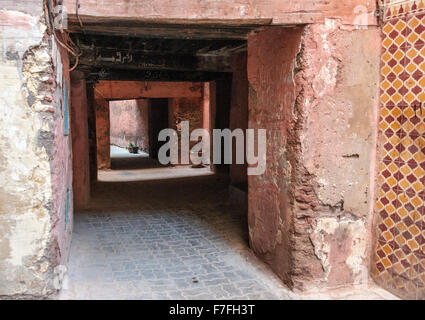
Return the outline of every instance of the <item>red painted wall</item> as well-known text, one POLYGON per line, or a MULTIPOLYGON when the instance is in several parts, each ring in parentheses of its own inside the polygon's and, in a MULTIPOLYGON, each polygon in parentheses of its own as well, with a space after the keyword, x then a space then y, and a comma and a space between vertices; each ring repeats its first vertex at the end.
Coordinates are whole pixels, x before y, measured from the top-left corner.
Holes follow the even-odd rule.
POLYGON ((295 89, 295 83, 291 76, 293 71, 293 62, 299 49, 303 29, 271 28, 252 35, 248 38, 248 77, 250 85, 249 90, 249 127, 253 129, 267 129, 267 164, 265 174, 258 176, 249 176, 249 210, 248 215, 251 246, 256 253, 269 264, 272 268, 287 284, 291 285, 291 257, 290 228, 292 221, 290 206, 287 191, 288 176, 285 170, 286 162, 283 157, 283 151, 287 144, 288 132, 292 118, 291 111, 296 98, 295 89))
POLYGON ((70 103, 71 117, 72 145, 73 155, 73 181, 74 203, 76 208, 84 206, 89 202, 90 196, 90 172, 88 122, 87 105, 86 84, 83 73, 79 72, 73 72, 71 79, 71 105, 70 103))
POLYGON ((129 143, 133 143, 139 147, 141 151, 149 152, 149 139, 148 118, 149 104, 147 99, 143 99, 139 100, 112 101, 110 103, 110 141, 111 145, 115 145, 121 147, 127 147, 129 143))

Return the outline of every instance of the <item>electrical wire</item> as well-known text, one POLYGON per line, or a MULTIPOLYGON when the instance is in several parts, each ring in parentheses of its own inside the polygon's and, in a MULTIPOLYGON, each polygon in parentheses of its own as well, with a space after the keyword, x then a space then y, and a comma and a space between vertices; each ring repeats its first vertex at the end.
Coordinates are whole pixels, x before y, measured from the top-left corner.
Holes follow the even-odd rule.
MULTIPOLYGON (((48 18, 49 26, 54 37, 56 41, 60 45, 76 58, 76 59, 75 63, 73 67, 69 69, 69 73, 70 72, 74 71, 77 67, 79 63, 79 56, 83 55, 81 54, 83 53, 76 53, 73 48, 64 43, 58 38, 52 19, 49 0, 44 0, 44 7, 46 11, 48 18)), ((62 36, 66 36, 67 37, 66 41, 71 41, 73 45, 75 45, 70 38, 68 33, 62 33, 62 36)))
POLYGON ((83 31, 84 34, 83 24, 79 14, 80 2, 79 0, 76 0, 76 15, 79 22, 80 26, 83 31))

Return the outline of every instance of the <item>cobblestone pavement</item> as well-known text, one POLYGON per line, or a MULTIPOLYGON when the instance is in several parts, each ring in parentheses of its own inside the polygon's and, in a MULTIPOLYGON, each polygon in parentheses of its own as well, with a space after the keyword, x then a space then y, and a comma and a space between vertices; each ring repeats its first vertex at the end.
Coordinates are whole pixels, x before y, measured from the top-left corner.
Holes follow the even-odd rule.
POLYGON ((229 206, 227 200, 227 185, 223 178, 211 174, 208 169, 176 168, 160 168, 158 164, 148 159, 136 170, 139 165, 134 159, 113 159, 113 165, 124 169, 99 172, 100 181, 96 186, 94 196, 88 208, 84 211, 75 213, 73 238, 67 275, 64 280, 63 289, 55 299, 349 299, 397 299, 392 295, 373 284, 367 287, 349 288, 296 294, 288 290, 264 264, 255 257, 248 247, 246 212, 229 206))
MULTIPOLYGON (((57 298, 62 299, 291 299, 295 297, 248 249, 246 213, 230 208, 226 202, 227 189, 225 183, 213 175, 183 178, 173 178, 168 167, 166 179, 138 182, 98 182, 96 194, 89 207, 82 212, 75 213, 73 239, 67 276, 64 282, 64 288, 57 298)), ((205 169, 189 169, 195 175, 205 169)), ((175 168, 177 177, 179 170, 189 170, 175 168)), ((127 177, 124 171, 122 178, 127 177)))

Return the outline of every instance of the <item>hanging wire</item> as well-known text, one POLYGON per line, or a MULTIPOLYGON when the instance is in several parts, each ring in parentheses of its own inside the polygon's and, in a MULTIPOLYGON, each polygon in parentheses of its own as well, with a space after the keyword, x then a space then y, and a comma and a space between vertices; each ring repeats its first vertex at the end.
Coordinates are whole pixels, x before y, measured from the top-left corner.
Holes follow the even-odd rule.
POLYGON ((83 28, 83 24, 79 14, 80 2, 80 0, 76 0, 76 15, 79 22, 81 28, 83 32, 84 34, 85 32, 83 28))
POLYGON ((50 5, 50 1, 48 0, 44 0, 44 8, 46 12, 48 20, 49 27, 57 43, 65 49, 76 58, 76 59, 75 63, 73 67, 69 69, 69 73, 70 72, 74 71, 77 67, 79 63, 79 58, 82 54, 83 53, 78 53, 70 46, 63 42, 70 42, 72 46, 78 47, 74 43, 69 36, 69 33, 62 31, 61 37, 66 39, 60 40, 56 32, 56 31, 52 18, 50 5))

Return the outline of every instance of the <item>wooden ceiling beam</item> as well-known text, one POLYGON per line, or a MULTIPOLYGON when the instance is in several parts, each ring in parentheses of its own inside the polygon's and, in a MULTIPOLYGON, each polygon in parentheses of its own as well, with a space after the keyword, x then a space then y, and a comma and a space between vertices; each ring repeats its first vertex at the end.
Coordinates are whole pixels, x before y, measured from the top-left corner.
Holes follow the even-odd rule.
POLYGON ((159 70, 182 71, 201 71, 224 72, 231 72, 231 60, 229 56, 169 56, 171 55, 159 56, 131 55, 127 56, 124 54, 117 55, 117 51, 107 55, 104 51, 102 54, 94 57, 93 55, 82 55, 79 60, 79 65, 85 65, 89 67, 104 68, 116 68, 128 70, 159 70))
POLYGON ((88 81, 92 82, 96 82, 100 80, 132 81, 172 81, 170 82, 179 81, 202 82, 207 82, 217 80, 232 79, 232 73, 197 71, 181 71, 159 70, 134 70, 130 72, 126 69, 108 68, 89 68, 86 66, 81 66, 77 69, 84 72, 87 76, 88 81))
POLYGON ((224 40, 228 39, 235 40, 246 40, 249 33, 254 29, 247 27, 236 27, 232 28, 226 27, 216 27, 214 28, 198 26, 175 25, 169 26, 147 25, 135 25, 131 26, 115 24, 107 26, 96 24, 84 24, 82 28, 79 24, 70 24, 68 30, 73 33, 81 33, 89 35, 127 36, 147 38, 178 39, 205 40, 224 40))

